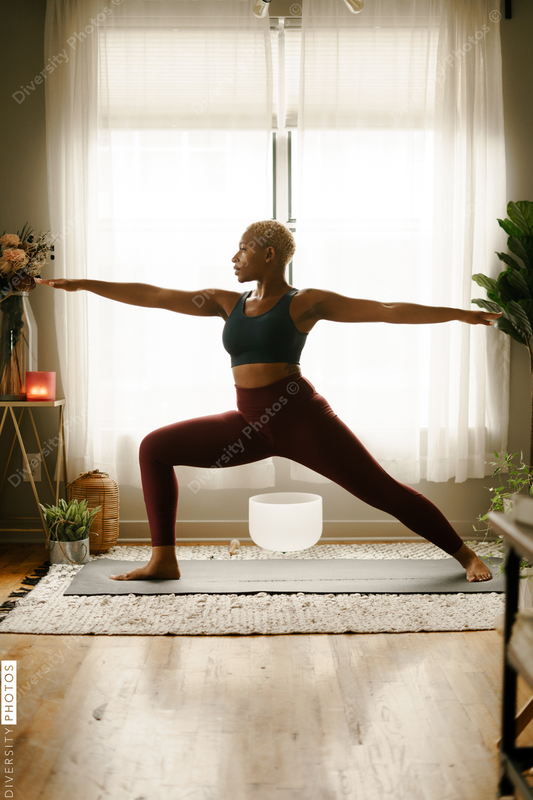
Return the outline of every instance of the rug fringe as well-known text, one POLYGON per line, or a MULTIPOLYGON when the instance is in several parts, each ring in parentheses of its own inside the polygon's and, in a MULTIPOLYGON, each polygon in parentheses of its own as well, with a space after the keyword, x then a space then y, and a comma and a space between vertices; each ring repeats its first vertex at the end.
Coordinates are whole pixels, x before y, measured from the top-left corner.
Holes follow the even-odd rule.
MULTIPOLYGON (((18 590, 12 592, 7 596, 10 598, 14 597, 21 598, 26 597, 40 581, 44 576, 48 574, 50 565, 50 561, 44 561, 41 565, 34 569, 33 573, 24 577, 18 590)), ((18 603, 18 601, 11 601, 7 600, 0 607, 0 611, 11 611, 18 603)), ((7 615, 5 615, 0 618, 0 623, 5 619, 7 615)))

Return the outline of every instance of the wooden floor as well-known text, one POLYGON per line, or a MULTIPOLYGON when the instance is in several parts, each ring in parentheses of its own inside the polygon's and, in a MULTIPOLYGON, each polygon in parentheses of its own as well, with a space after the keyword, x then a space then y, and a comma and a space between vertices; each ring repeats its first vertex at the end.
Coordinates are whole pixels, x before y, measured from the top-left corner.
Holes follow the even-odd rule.
MULTIPOLYGON (((502 653, 502 638, 494 631, 454 633, 245 636, 52 636, 0 634, 1 658, 18 660, 18 723, 15 727, 13 800, 328 800, 489 800, 497 795, 502 653)), ((0 548, 0 602, 20 586, 20 580, 48 557, 42 546, 4 546, 0 548)), ((519 682, 521 706, 531 695, 525 684, 519 682)), ((533 737, 526 729, 518 743, 532 746, 533 737)))

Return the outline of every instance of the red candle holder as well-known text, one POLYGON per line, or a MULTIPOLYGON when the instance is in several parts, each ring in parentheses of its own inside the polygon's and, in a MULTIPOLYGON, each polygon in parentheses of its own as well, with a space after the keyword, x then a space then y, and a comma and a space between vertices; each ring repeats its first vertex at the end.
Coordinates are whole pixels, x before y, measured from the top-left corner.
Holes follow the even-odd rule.
POLYGON ((41 401, 54 401, 56 389, 56 372, 51 372, 37 371, 35 372, 26 372, 26 399, 28 402, 41 401))

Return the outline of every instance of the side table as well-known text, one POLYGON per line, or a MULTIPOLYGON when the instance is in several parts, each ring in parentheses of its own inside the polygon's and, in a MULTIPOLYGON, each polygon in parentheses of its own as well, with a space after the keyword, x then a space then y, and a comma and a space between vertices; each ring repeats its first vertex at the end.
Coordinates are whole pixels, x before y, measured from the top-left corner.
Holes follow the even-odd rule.
POLYGON ((39 450, 41 460, 56 506, 59 499, 60 465, 60 458, 62 458, 64 480, 67 484, 65 441, 64 434, 64 407, 66 402, 65 397, 54 401, 0 401, 0 408, 3 412, 0 424, 0 440, 4 430, 6 419, 9 413, 13 422, 15 432, 12 441, 6 465, 0 485, 0 495, 4 486, 16 441, 18 440, 21 450, 25 469, 29 478, 39 513, 39 517, 13 517, 13 519, 22 519, 30 520, 41 519, 42 528, 0 528, 4 532, 38 532, 42 530, 46 533, 46 527, 37 490, 30 466, 26 449, 20 427, 25 411, 27 410, 39 450), (44 408, 42 407, 59 408, 58 438, 56 462, 55 490, 48 469, 32 411, 33 408, 44 408), (18 420, 14 409, 21 409, 18 420))
POLYGON ((529 526, 514 522, 506 513, 491 512, 488 517, 491 526, 504 539, 505 547, 506 602, 505 611, 502 704, 502 735, 500 741, 500 775, 498 791, 498 797, 515 797, 515 789, 522 800, 533 800, 533 787, 530 786, 524 773, 533 767, 533 747, 520 747, 516 745, 516 739, 519 733, 532 718, 530 700, 516 718, 517 680, 520 674, 533 689, 533 664, 525 663, 512 648, 511 639, 513 627, 518 609, 519 579, 521 558, 531 561, 533 557, 533 529, 529 526))

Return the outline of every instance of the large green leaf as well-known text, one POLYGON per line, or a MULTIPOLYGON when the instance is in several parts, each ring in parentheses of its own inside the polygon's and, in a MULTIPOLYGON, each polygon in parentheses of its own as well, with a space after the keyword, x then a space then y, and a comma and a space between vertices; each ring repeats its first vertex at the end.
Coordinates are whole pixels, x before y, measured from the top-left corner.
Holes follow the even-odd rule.
POLYGON ((498 294, 498 285, 496 280, 485 275, 481 273, 472 275, 472 280, 476 282, 480 286, 486 289, 488 293, 490 292, 494 294, 498 294))
POLYGON ((519 238, 511 235, 508 239, 508 249, 522 260, 529 269, 533 269, 533 237, 529 236, 523 236, 519 238))
MULTIPOLYGON (((511 301, 509 305, 513 308, 509 311, 503 308, 503 316, 495 323, 497 328, 522 344, 525 344, 526 333, 529 322, 526 311, 518 303, 511 301)), ((477 298, 471 301, 489 312, 499 313, 502 309, 501 305, 492 301, 477 298)), ((533 301, 521 301, 524 302, 533 302, 533 301)))
POLYGON ((518 305, 522 308, 528 317, 530 324, 533 330, 533 300, 525 298, 518 301, 518 305))
POLYGON ((502 220, 498 218, 498 222, 500 226, 505 232, 509 236, 515 236, 519 237, 524 235, 524 231, 508 219, 502 220))
POLYGON ((520 303, 514 301, 510 301, 507 305, 507 315, 510 320, 517 328, 519 332, 523 333, 529 337, 533 337, 533 331, 529 317, 527 312, 521 304, 529 301, 523 301, 520 303))
POLYGON ((531 298, 531 294, 530 287, 525 277, 529 270, 521 269, 523 270, 508 270, 508 280, 512 287, 521 293, 524 298, 529 299, 531 298))
POLYGON ((522 269, 521 265, 514 259, 506 253, 496 253, 499 259, 514 269, 518 270, 522 269))
POLYGON ((495 302, 488 300, 480 298, 475 298, 471 302, 490 312, 495 313, 500 313, 502 310, 502 306, 495 302))
POLYGON ((533 236, 533 202, 529 201, 518 201, 517 203, 509 202, 507 209, 507 213, 512 222, 520 228, 525 235, 533 236))
POLYGON ((522 344, 526 344, 525 338, 520 334, 519 334, 515 328, 508 320, 502 317, 495 322, 495 327, 508 335, 516 341, 522 344))
POLYGON ((497 284, 498 293, 503 304, 506 305, 512 300, 517 301, 523 298, 523 292, 519 291, 511 284, 509 276, 511 270, 500 273, 497 284))
POLYGON ((533 270, 529 270, 526 268, 521 270, 520 269, 520 273, 526 282, 528 286, 531 297, 533 298, 533 270))

